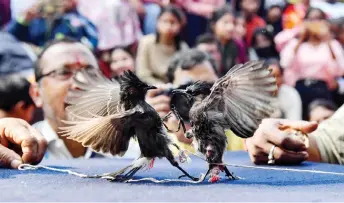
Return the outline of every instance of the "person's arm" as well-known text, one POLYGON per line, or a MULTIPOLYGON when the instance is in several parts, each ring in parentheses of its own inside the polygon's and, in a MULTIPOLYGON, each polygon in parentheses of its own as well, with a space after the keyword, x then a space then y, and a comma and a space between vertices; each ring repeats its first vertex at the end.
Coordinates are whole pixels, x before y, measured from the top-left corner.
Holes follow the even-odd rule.
POLYGON ((344 105, 339 109, 338 109, 334 115, 330 118, 319 125, 319 128, 310 135, 310 139, 313 143, 313 147, 309 149, 309 160, 315 161, 319 161, 329 163, 340 164, 344 164, 344 105))
POLYGON ((287 85, 294 86, 300 74, 299 73, 299 68, 296 63, 297 59, 297 54, 295 51, 296 45, 297 47, 298 40, 294 39, 295 40, 290 41, 286 47, 281 51, 280 56, 280 63, 282 67, 283 69, 284 67, 284 81, 287 85))
POLYGON ((141 38, 141 41, 140 39, 137 52, 136 65, 136 73, 139 78, 144 81, 150 84, 161 84, 164 83, 160 80, 154 77, 153 73, 150 67, 151 66, 149 54, 149 42, 151 42, 146 39, 148 38, 141 38))
POLYGON ((2 118, 0 121, 0 159, 1 167, 16 168, 23 163, 38 164, 43 158, 45 151, 47 147, 47 142, 42 135, 25 121, 20 119, 12 118, 2 118))
POLYGON ((287 29, 280 32, 275 36, 274 41, 276 45, 276 49, 279 51, 280 51, 287 45, 289 41, 295 38, 300 32, 301 27, 297 27, 292 29, 287 29))
POLYGON ((10 33, 18 39, 18 40, 35 44, 30 37, 30 31, 29 33, 30 27, 30 23, 31 21, 39 16, 39 9, 40 5, 41 4, 37 3, 35 4, 16 19, 12 19, 11 21, 5 29, 5 31, 9 32, 10 33))
POLYGON ((328 42, 327 42, 329 49, 331 53, 332 60, 329 61, 328 65, 328 69, 332 75, 334 75, 338 77, 340 77, 344 75, 344 51, 342 47, 338 41, 336 40, 332 40, 328 42))

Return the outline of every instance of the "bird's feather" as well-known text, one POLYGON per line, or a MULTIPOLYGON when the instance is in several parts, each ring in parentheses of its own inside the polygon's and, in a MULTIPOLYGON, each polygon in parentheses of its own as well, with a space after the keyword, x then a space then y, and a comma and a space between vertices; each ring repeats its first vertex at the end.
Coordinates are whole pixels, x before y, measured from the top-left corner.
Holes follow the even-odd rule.
POLYGON ((71 116, 77 120, 67 121, 62 121, 66 126, 60 128, 62 136, 65 136, 69 139, 71 139, 80 143, 85 147, 89 147, 97 152, 110 153, 113 155, 118 155, 122 156, 127 151, 129 143, 130 138, 135 135, 129 131, 133 124, 133 115, 143 113, 143 109, 138 106, 134 108, 127 111, 119 112, 115 114, 104 116, 94 116, 93 118, 76 115, 71 116))
POLYGON ((118 113, 120 97, 120 86, 118 82, 110 80, 101 75, 95 70, 91 72, 83 71, 82 74, 82 78, 74 77, 74 82, 78 88, 70 92, 65 101, 71 105, 66 108, 66 111, 69 116, 74 115, 78 115, 82 117, 93 117, 94 115, 103 116, 114 114, 118 113), (72 114, 69 113, 72 112, 72 114))
POLYGON ((268 117, 273 112, 272 103, 274 99, 273 94, 277 89, 275 78, 271 75, 269 70, 265 67, 263 62, 253 61, 245 64, 240 64, 235 66, 224 76, 215 83, 211 89, 211 93, 202 101, 205 107, 205 111, 214 113, 217 112, 217 116, 211 116, 215 122, 219 123, 225 127, 230 129, 238 136, 244 138, 252 136, 262 119, 268 117))
POLYGON ((130 138, 135 135, 129 131, 133 124, 133 115, 143 113, 143 109, 138 106, 128 110, 124 109, 123 105, 120 105, 120 86, 118 82, 109 80, 97 70, 93 69, 92 71, 83 70, 74 79, 74 83, 77 88, 70 91, 70 93, 67 97, 66 102, 71 105, 66 107, 66 111, 68 116, 68 121, 62 121, 66 126, 60 128, 60 133, 68 138, 79 142, 85 147, 89 147, 98 152, 109 153, 113 155, 122 155, 126 152, 130 138))

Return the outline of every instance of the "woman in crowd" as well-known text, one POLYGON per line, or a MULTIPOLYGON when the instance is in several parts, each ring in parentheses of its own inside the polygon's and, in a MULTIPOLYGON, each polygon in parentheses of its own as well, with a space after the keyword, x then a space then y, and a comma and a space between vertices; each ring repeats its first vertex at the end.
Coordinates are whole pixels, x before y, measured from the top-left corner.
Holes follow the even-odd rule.
POLYGON ((100 61, 100 68, 104 75, 108 77, 109 78, 117 78, 124 73, 124 71, 128 70, 135 71, 135 64, 133 55, 127 50, 124 48, 119 47, 112 49, 109 51, 102 54, 100 61))
POLYGON ((235 18, 229 6, 224 6, 214 12, 210 20, 210 27, 213 34, 217 38, 222 57, 222 64, 218 71, 220 77, 226 74, 230 68, 232 68, 235 64, 239 63, 243 63, 247 61, 247 56, 245 46, 239 41, 234 39, 235 23, 235 18))
POLYGON ((303 118, 307 119, 307 111, 309 103, 318 98, 322 98, 332 100, 332 96, 331 91, 336 91, 338 87, 337 78, 343 76, 344 72, 344 53, 340 44, 337 40, 331 39, 331 37, 328 23, 324 21, 309 21, 304 23, 299 39, 292 39, 281 52, 281 64, 285 69, 284 80, 288 85, 295 86, 300 93, 303 104, 303 118))
POLYGON ((137 75, 144 81, 151 84, 162 84, 167 82, 167 70, 169 61, 172 56, 177 52, 188 48, 187 44, 182 41, 180 33, 185 23, 185 16, 179 8, 172 6, 163 7, 158 18, 157 27, 157 33, 145 36, 140 40, 138 48, 137 57, 137 75))

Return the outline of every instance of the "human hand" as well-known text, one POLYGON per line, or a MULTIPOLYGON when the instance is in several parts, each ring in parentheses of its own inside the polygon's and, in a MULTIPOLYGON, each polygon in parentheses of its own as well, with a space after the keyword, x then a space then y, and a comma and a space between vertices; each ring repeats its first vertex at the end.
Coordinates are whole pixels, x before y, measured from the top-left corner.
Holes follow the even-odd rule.
POLYGON ((22 15, 25 23, 29 23, 34 19, 40 16, 40 12, 42 5, 42 0, 38 0, 40 1, 35 2, 30 8, 25 11, 24 11, 22 15))
POLYGON ((169 97, 165 95, 157 95, 160 94, 163 90, 164 92, 164 88, 159 87, 158 89, 149 90, 147 93, 146 98, 146 102, 149 104, 159 113, 160 117, 162 117, 164 116, 171 111, 170 106, 170 101, 171 101, 170 97, 169 97))
POLYGON ((268 155, 270 150, 274 145, 276 146, 273 154, 275 162, 278 164, 298 164, 304 161, 308 158, 307 148, 306 143, 294 136, 290 133, 285 130, 288 129, 292 129, 300 131, 304 133, 311 133, 317 128, 317 124, 314 122, 300 121, 296 121, 280 119, 264 119, 259 127, 256 131, 253 137, 247 139, 246 144, 249 154, 251 161, 256 164, 266 164, 268 161, 268 155))
POLYGON ((41 161, 43 157, 47 147, 47 142, 42 135, 25 121, 20 119, 10 118, 2 118, 0 121, 0 166, 10 168, 17 168, 21 163, 37 164, 41 161))

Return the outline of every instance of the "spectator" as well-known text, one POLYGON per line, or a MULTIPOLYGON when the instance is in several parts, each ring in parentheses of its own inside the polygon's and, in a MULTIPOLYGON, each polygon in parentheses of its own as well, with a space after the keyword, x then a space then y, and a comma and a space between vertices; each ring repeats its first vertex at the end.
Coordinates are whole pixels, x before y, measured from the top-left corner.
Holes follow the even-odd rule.
POLYGON ((134 65, 134 59, 132 55, 127 51, 124 49, 120 48, 116 48, 112 51, 111 56, 110 68, 111 74, 111 78, 117 78, 121 75, 126 71, 128 70, 133 71, 135 70, 134 65))
POLYGON ((250 60, 260 60, 275 59, 279 60, 279 54, 277 50, 276 49, 275 44, 273 38, 273 34, 269 32, 266 28, 257 28, 254 33, 253 35, 252 42, 252 48, 249 49, 250 60))
POLYGON ((281 7, 278 5, 273 5, 268 9, 266 17, 267 29, 269 32, 273 33, 273 36, 275 36, 280 32, 283 30, 282 23, 282 11, 283 13, 282 7, 281 7))
POLYGON ((67 39, 55 41, 48 44, 43 50, 36 61, 35 74, 36 82, 33 86, 33 89, 30 93, 33 100, 38 108, 43 108, 44 116, 44 121, 39 122, 34 125, 48 141, 48 146, 46 158, 53 158, 57 159, 83 157, 89 158, 95 155, 91 150, 84 148, 81 144, 60 136, 58 132, 59 127, 63 126, 62 120, 67 120, 65 109, 66 106, 65 99, 69 91, 68 90, 76 87, 72 82, 71 77, 81 69, 89 65, 97 68, 97 62, 91 51, 85 46, 79 42, 67 38, 67 39))
POLYGON ((215 10, 224 6, 225 4, 225 0, 177 0, 178 4, 179 5, 180 5, 186 10, 187 14, 187 20, 188 24, 186 25, 186 29, 187 41, 189 46, 192 47, 195 45, 195 39, 201 34, 205 33, 207 29, 207 23, 212 14, 215 10))
MULTIPOLYGON (((240 14, 237 14, 235 20, 235 24, 234 39, 235 39, 243 43, 244 44, 246 44, 245 40, 246 34, 247 34, 246 29, 246 22, 245 17, 242 13, 238 13, 240 14)), ((246 45, 244 46, 247 47, 246 45)))
POLYGON ((28 122, 32 121, 34 110, 35 112, 35 106, 31 98, 29 93, 30 89, 30 82, 23 77, 17 74, 12 75, 4 75, 0 76, 0 99, 1 97, 0 106, 0 118, 10 117, 23 119, 28 122))
POLYGON ((136 63, 137 65, 137 75, 144 81, 151 84, 162 84, 167 82, 167 69, 170 58, 177 52, 181 50, 187 49, 188 47, 181 39, 180 33, 183 26, 185 22, 185 17, 180 9, 176 7, 172 6, 167 6, 162 9, 158 19, 157 28, 157 34, 153 34, 145 36, 141 39, 139 43, 136 63))
MULTIPOLYGON (((298 38, 302 29, 303 24, 301 23, 302 24, 299 23, 298 25, 291 29, 286 29, 276 35, 275 39, 276 47, 278 51, 281 51, 288 42, 294 38, 298 38)), ((309 8, 306 12, 305 16, 304 21, 315 21, 324 20, 326 19, 326 15, 321 10, 313 8, 309 8)))
POLYGON ((332 116, 335 112, 337 109, 336 105, 331 101, 322 99, 317 99, 319 100, 314 100, 309 106, 308 110, 309 114, 309 121, 314 121, 318 123, 320 123, 326 120, 332 116))
POLYGON ((212 56, 216 63, 216 72, 219 72, 219 67, 221 67, 221 54, 219 49, 217 45, 217 41, 215 37, 211 34, 203 34, 205 35, 200 35, 196 40, 196 48, 207 53, 212 56))
POLYGON ((235 64, 239 63, 243 63, 247 61, 247 56, 245 48, 243 44, 236 40, 234 38, 235 19, 231 9, 227 5, 215 11, 212 16, 210 20, 210 24, 211 30, 214 35, 218 41, 219 46, 221 53, 221 57, 222 61, 218 73, 220 77, 226 74, 230 68, 232 68, 235 64))
POLYGON ((251 40, 255 29, 261 27, 265 27, 266 25, 265 20, 260 17, 257 14, 258 9, 260 5, 260 0, 242 0, 241 3, 241 8, 245 17, 246 21, 246 42, 247 46, 251 46, 251 40))
POLYGON ((91 23, 84 16, 80 15, 76 9, 77 1, 75 0, 64 0, 60 1, 50 0, 49 1, 37 2, 20 17, 11 21, 7 27, 7 31, 14 35, 17 39, 40 47, 44 46, 47 41, 58 38, 62 38, 66 36, 74 38, 84 43, 92 49, 96 48, 98 43, 96 27, 91 23))
POLYGON ((278 60, 274 59, 270 59, 266 61, 266 65, 268 65, 271 72, 275 77, 278 88, 276 106, 276 110, 273 115, 272 117, 277 118, 284 118, 296 120, 301 120, 302 118, 302 104, 301 99, 299 94, 295 88, 284 84, 283 81, 283 70, 280 66, 278 60))
POLYGON ((111 0, 101 0, 97 1, 91 0, 79 0, 78 5, 78 9, 81 14, 85 16, 96 25, 98 31, 98 35, 99 41, 97 49, 101 51, 109 50, 115 47, 133 47, 133 51, 135 50, 135 46, 142 35, 139 18, 134 6, 132 6, 128 0, 121 0, 117 1, 111 0))
POLYGON ((330 91, 336 91, 338 86, 336 78, 344 75, 344 54, 341 45, 335 40, 330 40, 329 25, 322 21, 316 21, 314 22, 306 22, 299 40, 295 39, 289 42, 287 46, 281 51, 281 64, 285 71, 284 77, 287 84, 296 87, 300 94, 303 104, 303 118, 307 119, 307 108, 310 102, 318 97, 326 99, 332 100, 332 96, 330 91))

